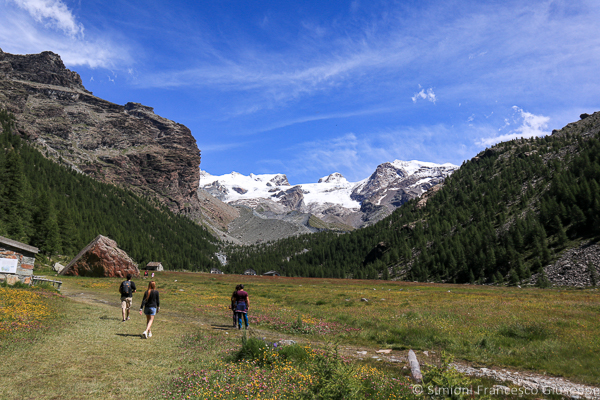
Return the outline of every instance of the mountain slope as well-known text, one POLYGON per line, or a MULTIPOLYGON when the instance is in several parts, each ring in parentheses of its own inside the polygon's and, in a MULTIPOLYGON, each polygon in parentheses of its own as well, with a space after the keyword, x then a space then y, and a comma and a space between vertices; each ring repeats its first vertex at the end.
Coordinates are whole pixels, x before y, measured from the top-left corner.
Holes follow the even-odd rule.
MULTIPOLYGON (((341 236, 324 233, 282 241, 275 245, 261 248, 254 253, 238 254, 232 251, 230 268, 237 271, 239 263, 251 264, 260 257, 262 269, 276 269, 288 275, 350 277, 392 277, 409 280, 489 283, 500 282, 528 282, 534 273, 534 281, 543 282, 544 277, 568 249, 588 243, 592 248, 600 232, 600 112, 590 116, 582 115, 582 119, 544 138, 522 139, 499 144, 482 152, 466 163, 444 182, 443 187, 423 201, 410 200, 388 217, 372 226, 341 236)), ((572 268, 584 269, 590 278, 596 271, 593 266, 571 263, 572 268)))
POLYGON ((183 269, 208 271, 219 263, 212 257, 218 250, 215 238, 204 228, 184 216, 175 214, 155 201, 144 199, 125 189, 97 181, 68 167, 62 166, 47 159, 29 143, 12 134, 13 120, 9 114, 0 109, 0 235, 38 247, 47 256, 57 255, 74 256, 94 238, 100 234, 110 237, 138 263, 144 267, 148 261, 159 261, 168 269, 183 269))

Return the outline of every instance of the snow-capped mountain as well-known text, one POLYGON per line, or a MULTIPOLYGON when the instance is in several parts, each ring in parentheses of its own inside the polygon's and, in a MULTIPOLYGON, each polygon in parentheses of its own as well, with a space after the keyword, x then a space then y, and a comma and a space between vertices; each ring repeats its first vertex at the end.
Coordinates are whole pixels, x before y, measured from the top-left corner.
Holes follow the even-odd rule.
POLYGON ((358 182, 349 182, 339 173, 334 173, 322 178, 316 183, 299 184, 292 187, 284 174, 243 175, 236 172, 216 177, 202 170, 200 176, 200 188, 230 205, 245 205, 264 215, 274 217, 294 210, 304 213, 310 213, 329 223, 339 223, 356 227, 360 227, 374 222, 388 215, 396 208, 410 199, 418 197, 430 188, 440 183, 459 167, 451 164, 438 164, 416 161, 397 161, 380 164, 371 176, 358 182))

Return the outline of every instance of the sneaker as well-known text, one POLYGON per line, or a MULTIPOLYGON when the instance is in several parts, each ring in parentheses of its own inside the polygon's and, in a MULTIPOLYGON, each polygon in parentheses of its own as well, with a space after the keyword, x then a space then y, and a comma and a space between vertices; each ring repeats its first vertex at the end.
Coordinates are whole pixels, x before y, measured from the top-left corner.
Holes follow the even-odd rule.
POLYGON ((142 334, 142 337, 146 339, 148 338, 148 334, 145 330, 142 334))
POLYGON ((148 332, 148 338, 152 337, 152 333, 150 332, 148 332))
POLYGON ((129 318, 128 316, 126 320, 130 320, 130 316, 129 318))

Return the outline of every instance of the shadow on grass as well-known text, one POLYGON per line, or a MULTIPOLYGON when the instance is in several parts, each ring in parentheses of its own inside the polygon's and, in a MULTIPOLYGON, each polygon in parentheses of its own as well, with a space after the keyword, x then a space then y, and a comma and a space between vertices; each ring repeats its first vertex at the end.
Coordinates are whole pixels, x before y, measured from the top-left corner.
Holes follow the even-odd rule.
POLYGON ((237 329, 237 327, 230 325, 211 325, 211 328, 215 330, 228 330, 237 329))
POLYGON ((133 337, 140 338, 143 337, 139 334, 130 334, 120 333, 116 333, 116 335, 123 337, 133 337))
POLYGON ((122 318, 120 317, 112 317, 106 316, 102 316, 100 317, 99 318, 99 319, 104 320, 122 320, 122 318))

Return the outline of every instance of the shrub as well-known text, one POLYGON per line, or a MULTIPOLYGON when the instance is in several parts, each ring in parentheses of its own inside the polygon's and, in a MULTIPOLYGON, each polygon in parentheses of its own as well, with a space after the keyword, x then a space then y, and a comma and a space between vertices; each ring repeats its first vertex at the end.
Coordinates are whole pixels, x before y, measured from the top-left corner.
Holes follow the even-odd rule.
POLYGON ((242 338, 242 347, 234 355, 234 361, 251 361, 260 366, 271 366, 279 362, 289 361, 294 362, 302 362, 308 358, 308 354, 305 348, 297 344, 285 346, 280 346, 276 343, 270 343, 258 338, 252 337, 248 339, 245 334, 242 338))
MULTIPOLYGON (((469 378, 461 374, 449 365, 453 362, 452 356, 442 351, 440 366, 427 365, 427 370, 423 374, 424 393, 429 394, 430 398, 437 399, 435 398, 460 400, 473 397, 472 390, 472 383, 469 378)), ((482 399, 489 398, 489 396, 484 395, 477 397, 482 399)))

